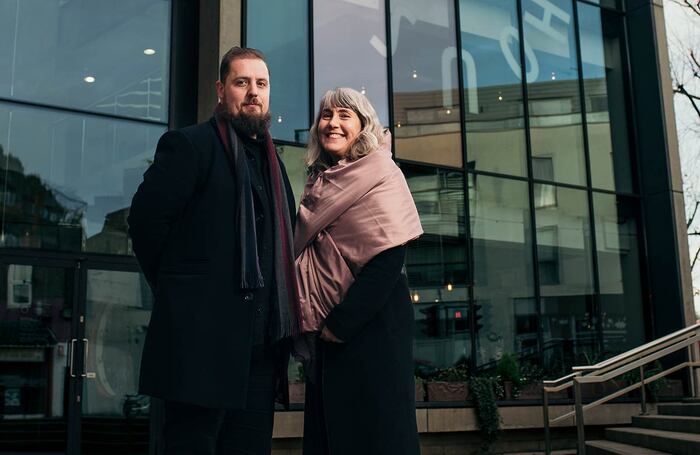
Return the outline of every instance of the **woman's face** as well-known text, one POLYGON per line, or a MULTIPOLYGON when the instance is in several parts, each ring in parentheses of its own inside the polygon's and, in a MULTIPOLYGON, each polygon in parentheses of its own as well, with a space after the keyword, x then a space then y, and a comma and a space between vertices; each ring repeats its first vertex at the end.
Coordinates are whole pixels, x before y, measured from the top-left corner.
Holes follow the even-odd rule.
POLYGON ((353 110, 346 108, 338 108, 334 107, 324 109, 321 114, 318 127, 319 142, 322 148, 338 160, 343 159, 347 154, 351 146, 357 138, 361 131, 361 122, 358 116, 353 110))

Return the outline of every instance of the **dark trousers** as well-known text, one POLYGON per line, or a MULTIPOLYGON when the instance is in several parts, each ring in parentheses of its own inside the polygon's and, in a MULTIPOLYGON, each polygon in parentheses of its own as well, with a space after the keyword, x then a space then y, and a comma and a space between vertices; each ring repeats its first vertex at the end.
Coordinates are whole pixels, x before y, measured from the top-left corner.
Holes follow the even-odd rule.
POLYGON ((175 402, 165 402, 163 437, 164 455, 269 455, 271 451, 271 441, 273 428, 276 375, 276 355, 257 353, 252 357, 246 408, 241 410, 226 410, 206 408, 200 406, 175 402))

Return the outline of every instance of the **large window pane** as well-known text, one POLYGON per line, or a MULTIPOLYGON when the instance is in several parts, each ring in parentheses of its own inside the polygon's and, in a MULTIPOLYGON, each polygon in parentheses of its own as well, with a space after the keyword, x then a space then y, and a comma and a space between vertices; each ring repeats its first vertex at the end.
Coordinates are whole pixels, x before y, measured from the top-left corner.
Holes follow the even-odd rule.
POLYGON ((170 30, 170 2, 159 0, 123 0, 119 2, 46 0, 0 0, 0 97, 10 98, 166 122, 168 114, 168 85, 170 30))
POLYGON ((482 364, 499 358, 506 353, 516 353, 522 358, 537 356, 537 314, 534 290, 533 257, 528 190, 528 182, 475 175, 474 185, 470 187, 470 220, 474 265, 474 297, 477 307, 483 314, 480 322, 483 326, 476 335, 478 363, 482 364))
POLYGON ((639 211, 637 202, 633 199, 607 194, 594 193, 593 201, 595 217, 596 243, 600 289, 600 296, 604 346, 607 356, 625 351, 642 344, 645 340, 642 307, 643 298, 641 288, 639 241, 638 235, 639 211))
POLYGON ((438 0, 431 2, 428 7, 423 0, 391 0, 391 28, 394 117, 396 156, 403 159, 458 167, 462 167, 462 155, 460 133, 456 38, 454 6, 452 0, 438 0))
POLYGON ((545 370, 553 374, 563 373, 576 363, 588 363, 597 355, 593 306, 593 279, 591 241, 587 194, 585 191, 546 185, 535 185, 535 196, 538 264, 542 305, 542 325, 545 353, 545 370))
POLYGON ((271 87, 271 105, 272 121, 271 132, 272 138, 305 143, 309 126, 309 72, 308 2, 304 0, 257 0, 247 2, 247 34, 246 39, 249 46, 260 49, 265 54, 270 71, 271 87))
POLYGON ((523 18, 531 136, 534 178, 581 185, 586 185, 586 176, 576 44, 571 0, 523 0, 523 18), (539 163, 548 161, 552 171, 551 175, 538 173, 539 163))
POLYGON ((624 93, 624 76, 622 54, 624 49, 622 20, 618 15, 596 7, 580 3, 578 9, 585 94, 586 100, 586 116, 588 132, 592 185, 602 189, 633 192, 628 140, 626 104, 624 93))
POLYGON ((0 246, 86 251, 120 254, 132 254, 126 231, 126 218, 131 199, 153 155, 158 138, 164 131, 165 127, 24 107, 0 103, 0 203, 2 210, 0 246))
POLYGON ((366 95, 374 107, 384 125, 388 125, 388 89, 386 55, 385 5, 383 0, 377 0, 369 2, 349 2, 345 0, 313 0, 314 28, 314 62, 315 110, 324 92, 337 87, 350 87, 362 92, 366 95))
POLYGON ((469 167, 475 169, 522 176, 527 175, 525 134, 524 127, 517 7, 515 0, 460 0, 460 23, 462 34, 462 58, 464 66, 467 152, 469 167))
POLYGON ((415 310, 416 330, 414 354, 418 367, 431 369, 449 367, 471 356, 471 348, 468 314, 467 273, 465 225, 465 206, 462 173, 403 164, 402 168, 419 212, 424 233, 418 240, 410 243, 407 255, 407 273, 415 310))

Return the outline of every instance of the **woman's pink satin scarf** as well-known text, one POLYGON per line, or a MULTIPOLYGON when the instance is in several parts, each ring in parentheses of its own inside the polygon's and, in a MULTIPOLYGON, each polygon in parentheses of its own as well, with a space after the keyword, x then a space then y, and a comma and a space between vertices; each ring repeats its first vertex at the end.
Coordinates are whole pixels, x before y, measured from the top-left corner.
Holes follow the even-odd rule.
POLYGON ((301 311, 301 332, 319 331, 325 318, 333 307, 341 302, 362 267, 375 256, 385 250, 405 243, 420 236, 423 232, 413 199, 402 172, 393 161, 389 148, 390 140, 386 140, 383 146, 371 153, 353 162, 342 162, 324 171, 311 175, 306 184, 297 217, 294 242, 301 311))

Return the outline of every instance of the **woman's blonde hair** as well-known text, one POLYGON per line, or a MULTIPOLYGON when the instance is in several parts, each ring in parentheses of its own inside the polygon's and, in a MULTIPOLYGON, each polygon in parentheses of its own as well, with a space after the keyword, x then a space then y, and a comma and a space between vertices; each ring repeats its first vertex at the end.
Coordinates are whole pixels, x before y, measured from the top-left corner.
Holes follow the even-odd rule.
POLYGON ((307 155, 305 160, 310 172, 322 171, 332 166, 334 162, 330 154, 323 150, 320 143, 318 127, 323 111, 327 109, 338 108, 352 109, 358 116, 361 123, 361 131, 351 146, 345 158, 349 161, 354 161, 370 153, 378 148, 382 141, 383 127, 376 112, 366 97, 352 88, 340 87, 326 92, 320 101, 319 110, 314 123, 310 131, 307 155))

